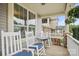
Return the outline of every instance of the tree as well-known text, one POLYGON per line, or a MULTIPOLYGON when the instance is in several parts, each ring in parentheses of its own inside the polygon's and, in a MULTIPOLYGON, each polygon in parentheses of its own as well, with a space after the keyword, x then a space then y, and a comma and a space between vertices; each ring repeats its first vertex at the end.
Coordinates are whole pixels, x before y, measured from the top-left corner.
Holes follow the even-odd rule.
POLYGON ((69 17, 65 20, 66 25, 67 24, 74 23, 76 20, 76 18, 79 18, 79 6, 77 6, 73 8, 69 11, 67 16, 69 17))
POLYGON ((68 17, 65 21, 66 25, 67 24, 73 23, 77 20, 73 17, 68 17))
POLYGON ((67 16, 70 17, 70 16, 75 18, 79 18, 79 6, 77 6, 73 8, 69 11, 67 16))

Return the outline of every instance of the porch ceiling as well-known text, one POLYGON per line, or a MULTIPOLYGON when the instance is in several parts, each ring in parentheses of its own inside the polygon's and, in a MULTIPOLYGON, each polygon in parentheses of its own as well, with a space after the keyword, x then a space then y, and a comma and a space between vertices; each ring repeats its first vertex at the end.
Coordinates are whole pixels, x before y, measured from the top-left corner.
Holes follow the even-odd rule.
POLYGON ((43 5, 40 3, 23 3, 24 6, 27 7, 32 10, 36 12, 41 16, 49 16, 50 15, 63 13, 65 12, 65 9, 66 3, 45 3, 45 5, 43 5))

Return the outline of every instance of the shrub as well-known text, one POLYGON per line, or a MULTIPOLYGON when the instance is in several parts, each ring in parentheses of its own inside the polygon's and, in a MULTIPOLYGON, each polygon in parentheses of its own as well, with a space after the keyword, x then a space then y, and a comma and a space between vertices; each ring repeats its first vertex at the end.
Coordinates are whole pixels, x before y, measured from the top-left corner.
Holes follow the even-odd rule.
POLYGON ((73 37, 78 40, 79 40, 79 26, 74 26, 76 27, 72 28, 73 33, 73 37))

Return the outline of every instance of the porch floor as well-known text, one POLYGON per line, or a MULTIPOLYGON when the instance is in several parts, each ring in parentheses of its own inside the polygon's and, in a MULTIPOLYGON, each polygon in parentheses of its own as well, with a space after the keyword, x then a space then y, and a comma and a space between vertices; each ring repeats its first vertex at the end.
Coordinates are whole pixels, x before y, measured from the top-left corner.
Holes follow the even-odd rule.
POLYGON ((46 49, 46 55, 49 56, 69 56, 69 54, 67 48, 61 47, 63 46, 52 45, 51 47, 47 48, 46 49))

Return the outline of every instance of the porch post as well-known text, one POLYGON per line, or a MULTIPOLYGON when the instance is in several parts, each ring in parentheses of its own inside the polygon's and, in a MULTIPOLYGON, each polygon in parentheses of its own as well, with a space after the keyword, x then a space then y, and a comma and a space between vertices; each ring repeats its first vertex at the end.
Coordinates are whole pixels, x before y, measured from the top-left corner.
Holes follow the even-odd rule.
POLYGON ((65 32, 68 33, 69 33, 69 23, 68 25, 67 23, 65 32))
POLYGON ((14 4, 13 3, 9 3, 8 6, 8 31, 9 31, 13 32, 14 30, 14 24, 13 20, 14 12, 14 4))

